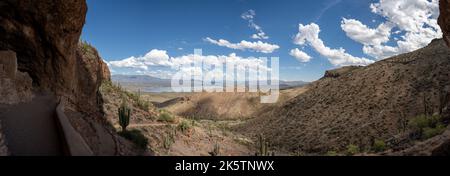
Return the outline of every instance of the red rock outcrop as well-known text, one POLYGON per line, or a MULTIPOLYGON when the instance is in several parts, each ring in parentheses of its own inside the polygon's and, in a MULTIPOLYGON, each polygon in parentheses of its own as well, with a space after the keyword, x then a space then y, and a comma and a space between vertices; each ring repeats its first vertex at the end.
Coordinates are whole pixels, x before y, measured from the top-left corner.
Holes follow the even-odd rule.
POLYGON ((444 34, 444 38, 449 46, 450 46, 450 0, 440 0, 440 16, 438 22, 444 34))

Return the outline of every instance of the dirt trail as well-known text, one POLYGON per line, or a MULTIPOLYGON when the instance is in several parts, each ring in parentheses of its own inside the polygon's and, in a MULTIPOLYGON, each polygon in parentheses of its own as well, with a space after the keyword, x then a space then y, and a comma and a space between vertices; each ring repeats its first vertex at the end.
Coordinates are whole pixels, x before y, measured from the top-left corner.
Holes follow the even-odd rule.
POLYGON ((57 128, 55 115, 56 103, 55 98, 46 94, 37 94, 32 102, 13 105, 0 105, 0 118, 2 123, 4 135, 6 136, 7 145, 11 155, 22 156, 33 156, 37 155, 52 156, 63 155, 62 145, 57 128))

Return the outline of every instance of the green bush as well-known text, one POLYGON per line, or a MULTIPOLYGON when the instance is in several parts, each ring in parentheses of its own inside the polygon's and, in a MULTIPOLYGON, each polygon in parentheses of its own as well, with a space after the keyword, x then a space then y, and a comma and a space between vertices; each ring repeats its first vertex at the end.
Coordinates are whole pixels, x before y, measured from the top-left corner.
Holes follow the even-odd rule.
POLYGON ((148 139, 140 132, 142 131, 136 130, 132 130, 130 131, 122 131, 118 133, 118 134, 126 139, 130 140, 132 142, 137 146, 142 149, 146 149, 148 144, 148 139))
POLYGON ((441 134, 446 130, 446 128, 443 124, 439 124, 434 128, 432 128, 428 127, 423 129, 422 139, 428 139, 441 134))
POLYGON ((170 114, 167 112, 161 112, 159 117, 158 121, 172 123, 176 122, 175 121, 175 117, 174 117, 170 114))
POLYGON ((150 110, 149 109, 150 103, 147 101, 141 100, 137 102, 137 107, 138 105, 139 109, 146 111, 150 110))
POLYGON ((428 116, 426 115, 421 115, 414 118, 409 121, 409 126, 412 131, 413 136, 415 136, 423 140, 425 140, 440 134, 444 132, 446 128, 446 125, 444 125, 442 117, 439 115, 428 116))
POLYGON ((372 145, 372 150, 376 152, 382 152, 386 150, 386 143, 382 140, 375 140, 373 146, 372 145))
POLYGON ((358 146, 351 144, 347 146, 346 154, 349 156, 352 156, 357 154, 360 153, 360 148, 358 146))
POLYGON ((428 127, 430 125, 430 121, 427 116, 423 115, 419 115, 421 116, 418 116, 410 120, 409 124, 410 128, 417 130, 418 130, 428 127))
POLYGON ((177 127, 180 131, 185 132, 191 128, 190 124, 186 121, 182 121, 178 126, 179 127, 177 127))

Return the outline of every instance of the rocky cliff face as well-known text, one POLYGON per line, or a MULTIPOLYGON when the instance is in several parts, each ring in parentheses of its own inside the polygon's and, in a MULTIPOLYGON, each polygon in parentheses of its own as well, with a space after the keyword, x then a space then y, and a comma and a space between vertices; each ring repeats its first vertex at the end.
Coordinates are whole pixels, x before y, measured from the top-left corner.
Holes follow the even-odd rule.
POLYGON ((34 90, 51 92, 61 99, 65 104, 65 112, 73 126, 83 137, 96 155, 133 155, 137 154, 130 143, 117 135, 104 118, 100 108, 102 103, 98 89, 102 82, 110 79, 108 68, 94 48, 79 41, 85 19, 87 8, 85 0, 7 0, 1 0, 0 5, 0 51, 10 51, 16 53, 18 71, 26 73, 31 78, 34 90))
POLYGON ((444 38, 449 46, 450 46, 450 0, 440 0, 440 16, 438 22, 444 34, 444 38))
POLYGON ((27 0, 18 1, 14 0, 4 0, 0 2, 0 50, 11 50, 17 54, 18 69, 29 74, 33 81, 33 86, 43 90, 48 90, 61 97, 65 97, 77 110, 93 113, 98 111, 96 94, 102 78, 101 75, 104 70, 104 66, 101 60, 87 60, 83 59, 77 55, 77 49, 82 28, 85 22, 85 17, 87 10, 87 6, 85 0, 45 0, 41 1, 27 0))

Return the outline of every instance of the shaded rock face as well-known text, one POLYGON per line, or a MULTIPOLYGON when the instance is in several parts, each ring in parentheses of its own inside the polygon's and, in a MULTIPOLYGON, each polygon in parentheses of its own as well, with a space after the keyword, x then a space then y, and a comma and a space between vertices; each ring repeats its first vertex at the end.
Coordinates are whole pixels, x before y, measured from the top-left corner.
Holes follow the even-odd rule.
POLYGON ((0 51, 0 104, 13 104, 30 101, 33 97, 32 92, 32 81, 28 74, 23 72, 17 71, 17 63, 16 54, 11 51, 0 51))
POLYGON ((99 94, 98 89, 102 82, 111 80, 110 72, 107 66, 103 61, 99 55, 97 50, 93 47, 85 43, 81 42, 77 45, 76 52, 76 69, 75 76, 77 79, 72 88, 73 94, 69 95, 70 100, 75 100, 75 102, 83 102, 81 103, 77 103, 78 108, 88 112, 96 112, 101 108, 102 101, 99 94))
POLYGON ((92 58, 86 59, 77 54, 77 48, 84 23, 87 10, 87 6, 85 0, 44 0, 40 1, 30 0, 4 0, 0 2, 0 50, 9 50, 14 51, 17 55, 18 70, 29 74, 33 81, 34 87, 53 92, 58 96, 68 100, 69 106, 81 111, 88 113, 94 113, 99 111, 97 94, 97 90, 103 78, 101 73, 105 72, 105 67, 101 59, 97 58, 92 58))
POLYGON ((446 41, 448 46, 450 46, 450 0, 440 0, 440 16, 438 22, 444 34, 444 38, 446 41))
MULTIPOLYGON (((74 128, 82 135, 95 155, 113 155, 122 154, 126 151, 128 155, 136 154, 133 150, 125 150, 127 145, 120 145, 122 141, 103 117, 101 110, 102 101, 98 92, 98 88, 104 80, 110 80, 109 70, 95 49, 90 47, 85 50, 79 40, 85 20, 87 9, 86 0, 1 0, 0 5, 0 51, 11 51, 16 54, 18 71, 30 76, 29 82, 33 89, 52 92, 65 103, 65 112, 74 128)), ((12 90, 6 87, 7 92, 12 90)))

